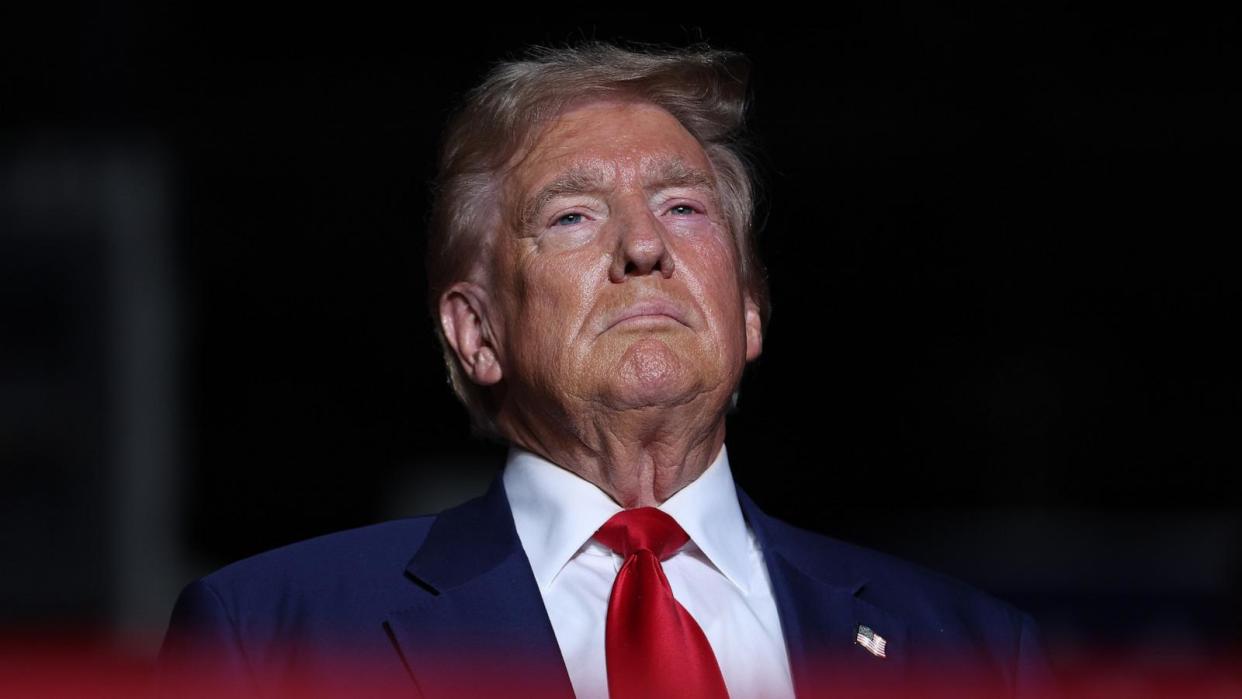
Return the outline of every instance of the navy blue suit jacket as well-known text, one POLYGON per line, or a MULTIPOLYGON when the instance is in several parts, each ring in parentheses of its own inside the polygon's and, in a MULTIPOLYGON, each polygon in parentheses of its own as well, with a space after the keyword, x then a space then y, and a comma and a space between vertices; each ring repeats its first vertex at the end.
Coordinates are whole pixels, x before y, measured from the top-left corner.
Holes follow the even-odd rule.
MULTIPOLYGON (((161 658, 163 667, 201 665, 197 670, 265 689, 296 678, 326 695, 362 696, 394 691, 429 697, 492 694, 572 696, 572 689, 531 568, 518 539, 500 478, 484 496, 437 515, 400 520, 312 539, 235 563, 186 587, 176 606, 161 658)), ((1005 604, 954 581, 884 555, 801 530, 769 517, 739 490, 740 505, 764 552, 785 638, 796 692, 802 697, 823 695, 832 686, 888 686, 919 669, 954 667, 954 683, 964 678, 988 695, 1039 695, 1045 688, 1045 667, 1031 619, 1005 604), (855 642, 860 624, 886 639, 885 658, 877 657, 855 642)))

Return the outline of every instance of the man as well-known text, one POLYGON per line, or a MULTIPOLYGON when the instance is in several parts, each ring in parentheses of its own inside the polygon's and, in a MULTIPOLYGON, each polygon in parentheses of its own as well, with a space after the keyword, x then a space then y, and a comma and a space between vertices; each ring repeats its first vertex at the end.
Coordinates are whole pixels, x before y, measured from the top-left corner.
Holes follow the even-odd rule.
POLYGON ((189 586, 179 601, 164 650, 164 666, 203 679, 274 692, 366 695, 388 691, 426 696, 522 695, 786 697, 885 688, 949 663, 954 692, 1027 693, 1039 679, 1041 664, 1030 620, 997 601, 910 566, 769 519, 734 486, 724 445, 726 417, 746 364, 761 353, 768 295, 751 239, 751 183, 735 147, 743 116, 746 68, 740 56, 717 52, 638 53, 592 44, 501 65, 468 98, 444 139, 428 260, 431 299, 453 384, 478 426, 513 445, 503 474, 484 497, 435 516, 383 524, 297 544, 235 564, 189 586))

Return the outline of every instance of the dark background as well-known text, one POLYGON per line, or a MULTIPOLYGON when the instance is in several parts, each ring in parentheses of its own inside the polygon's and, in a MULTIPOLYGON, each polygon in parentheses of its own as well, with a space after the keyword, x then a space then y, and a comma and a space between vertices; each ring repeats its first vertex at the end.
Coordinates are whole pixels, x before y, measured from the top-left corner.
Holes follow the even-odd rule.
POLYGON ((495 17, 471 11, 446 19, 417 14, 151 10, 132 2, 8 14, 0 32, 0 380, 1 621, 10 629, 90 626, 149 649, 181 584, 223 563, 305 537, 450 505, 485 487, 504 449, 474 440, 447 386, 426 310, 421 250, 436 140, 451 108, 492 62, 530 44, 618 38, 683 45, 701 40, 746 53, 754 63, 753 145, 764 186, 761 247, 770 269, 774 311, 763 356, 748 374, 728 436, 736 478, 769 511, 803 526, 892 552, 967 580, 1034 613, 1063 668, 1102 652, 1181 664, 1236 644, 1242 624, 1242 519, 1236 218, 1242 114, 1238 18, 1211 11, 892 7, 863 2, 829 7, 820 20, 798 15, 710 19, 673 9, 495 17))

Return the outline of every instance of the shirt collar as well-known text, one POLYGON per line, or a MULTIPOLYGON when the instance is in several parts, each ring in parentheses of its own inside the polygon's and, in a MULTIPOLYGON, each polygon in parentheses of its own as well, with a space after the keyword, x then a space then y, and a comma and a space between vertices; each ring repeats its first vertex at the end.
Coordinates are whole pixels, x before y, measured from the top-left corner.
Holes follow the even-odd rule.
POLYGON ((722 444, 721 451, 710 467, 697 479, 675 494, 658 507, 673 517, 712 564, 743 592, 749 592, 748 562, 753 545, 752 538, 742 515, 726 451, 722 444))
MULTIPOLYGON (((560 571, 606 521, 623 509, 597 486, 534 454, 517 447, 511 447, 502 478, 512 511, 516 530, 541 590, 546 591, 560 571)), ((749 580, 746 574, 752 540, 741 513, 726 452, 723 445, 719 455, 701 476, 658 507, 674 518, 711 563, 744 593, 749 590, 749 580)))

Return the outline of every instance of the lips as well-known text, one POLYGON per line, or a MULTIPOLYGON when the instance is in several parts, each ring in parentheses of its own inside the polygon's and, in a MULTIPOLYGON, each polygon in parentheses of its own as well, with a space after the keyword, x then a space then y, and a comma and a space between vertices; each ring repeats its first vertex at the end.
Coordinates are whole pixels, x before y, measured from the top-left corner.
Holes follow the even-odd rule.
POLYGON ((621 309, 610 317, 606 324, 605 331, 623 324, 634 324, 647 322, 656 323, 665 322, 671 320, 689 328, 688 314, 681 306, 670 301, 662 300, 648 300, 632 304, 621 309))

